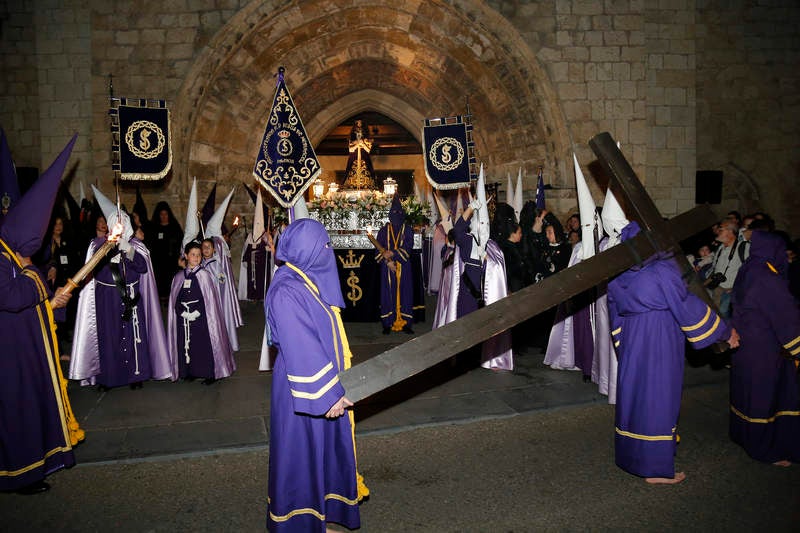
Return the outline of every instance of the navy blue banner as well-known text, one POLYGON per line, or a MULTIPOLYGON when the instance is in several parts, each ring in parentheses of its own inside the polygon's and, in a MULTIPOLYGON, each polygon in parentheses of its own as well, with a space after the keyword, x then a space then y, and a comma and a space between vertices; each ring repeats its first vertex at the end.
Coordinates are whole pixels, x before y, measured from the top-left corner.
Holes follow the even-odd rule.
POLYGON ((119 141, 114 147, 119 153, 118 166, 115 170, 120 170, 120 178, 126 180, 156 180, 165 177, 171 168, 172 158, 170 135, 170 114, 163 101, 156 102, 158 107, 140 107, 125 105, 128 99, 123 99, 117 108, 119 141))
POLYGON ((304 129, 302 122, 283 79, 283 75, 279 73, 279 79, 272 107, 270 111, 262 140, 259 147, 259 152, 252 174, 274 197, 285 208, 291 207, 321 173, 321 167, 304 129))
POLYGON ((472 151, 471 125, 462 121, 462 116, 443 119, 427 119, 423 132, 423 146, 426 175, 429 182, 435 189, 455 189, 469 186, 472 178, 472 165, 474 158, 472 151))

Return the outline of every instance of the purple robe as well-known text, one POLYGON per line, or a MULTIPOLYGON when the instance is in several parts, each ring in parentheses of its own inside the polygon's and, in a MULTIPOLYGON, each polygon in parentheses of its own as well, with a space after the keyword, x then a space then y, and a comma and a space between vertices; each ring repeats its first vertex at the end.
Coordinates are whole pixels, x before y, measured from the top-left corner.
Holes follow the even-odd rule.
POLYGON ((238 295, 240 299, 255 301, 262 301, 269 283, 270 276, 269 265, 270 253, 265 242, 261 241, 254 245, 249 238, 245 242, 242 253, 238 295))
POLYGON ((168 312, 168 335, 171 360, 178 364, 174 371, 182 377, 211 378, 220 379, 230 376, 236 368, 235 362, 231 351, 214 278, 212 274, 199 267, 194 269, 185 269, 177 273, 173 279, 170 294, 168 312))
MULTIPOLYGON (((160 309, 160 305, 148 250, 140 240, 133 238, 129 241, 135 250, 132 261, 126 257, 119 262, 123 266, 126 291, 139 299, 129 320, 123 320, 121 316, 124 307, 108 264, 96 271, 95 276, 82 290, 80 295, 69 374, 70 379, 81 380, 84 385, 100 384, 112 387, 138 382, 148 379, 177 379, 170 357, 160 309)), ((105 238, 97 238, 91 243, 87 252, 87 262, 97 247, 105 243, 105 238)))
MULTIPOLYGON (((477 278, 478 283, 477 287, 485 304, 489 305, 507 296, 507 288, 504 258, 501 248, 492 240, 487 241, 485 262, 476 269, 470 267, 470 263, 465 263, 463 257, 469 258, 473 243, 471 235, 467 233, 468 239, 462 239, 462 243, 470 247, 465 253, 457 245, 454 251, 453 264, 444 270, 442 286, 437 301, 437 309, 433 327, 439 327, 444 324, 464 315, 466 310, 474 310, 478 308, 476 299, 469 293, 462 298, 462 292, 469 292, 465 286, 464 277, 471 275, 477 278), (466 301, 470 305, 462 305, 466 301)), ((511 331, 507 330, 492 337, 482 344, 481 367, 497 370, 513 370, 513 356, 511 331)))
POLYGON ((789 291, 786 275, 788 268, 785 252, 786 245, 779 236, 753 230, 749 257, 739 271, 733 287, 733 324, 740 336, 740 347, 732 356, 730 376, 730 416, 729 428, 731 439, 742 447, 754 459, 767 462, 774 462, 783 460, 800 461, 800 404, 795 363, 781 355, 782 349, 796 357, 800 354, 800 312, 796 301, 789 291))
POLYGON ((0 303, 0 408, 0 490, 15 490, 44 479, 45 475, 75 464, 56 365, 59 364, 51 310, 48 300, 50 293, 40 275, 33 266, 22 268, 4 241, 0 241, 0 303))
POLYGON ((413 229, 405 224, 394 225, 388 222, 379 231, 376 238, 388 251, 393 252, 393 260, 396 266, 396 273, 389 270, 383 257, 379 252, 376 256, 376 262, 380 262, 381 290, 380 304, 381 320, 384 328, 390 328, 394 331, 399 331, 413 323, 413 297, 414 291, 412 266, 409 260, 414 242, 413 229))
MULTIPOLYGON (((608 288, 608 301, 612 332, 619 359, 615 429, 615 456, 617 465, 630 473, 643 477, 658 477, 673 478, 675 474, 674 460, 683 375, 686 339, 696 350, 730 337, 730 329, 711 308, 696 296, 688 292, 677 266, 672 259, 653 257, 638 267, 631 268, 610 282, 608 288)), ((634 233, 639 227, 633 221, 629 226, 634 233)))
POLYGON ((325 522, 335 522, 352 529, 360 526, 358 503, 360 496, 368 493, 365 486, 361 492, 357 473, 352 412, 337 418, 325 418, 325 414, 345 393, 337 374, 349 366, 349 349, 338 311, 343 305, 333 250, 325 245, 330 241, 322 225, 310 219, 300 219, 289 225, 279 244, 277 258, 287 262, 276 271, 265 300, 269 341, 278 350, 273 371, 270 411, 270 439, 267 528, 271 531, 325 531, 325 522))

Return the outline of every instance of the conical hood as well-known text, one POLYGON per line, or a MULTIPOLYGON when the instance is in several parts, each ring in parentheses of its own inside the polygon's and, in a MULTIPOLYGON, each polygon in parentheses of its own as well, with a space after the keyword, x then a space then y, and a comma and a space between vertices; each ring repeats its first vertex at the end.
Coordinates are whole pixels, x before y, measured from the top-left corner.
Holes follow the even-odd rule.
POLYGON ((438 218, 438 210, 436 206, 433 193, 432 188, 426 188, 426 198, 429 208, 429 226, 432 228, 435 224, 438 218))
POLYGON ((187 211, 184 228, 184 234, 181 247, 181 253, 188 243, 195 240, 200 230, 198 216, 197 182, 197 181, 194 177, 188 202, 187 211))
POLYGON ((256 245, 260 240, 265 231, 265 221, 261 189, 260 186, 257 192, 254 216, 253 228, 251 236, 251 244, 256 245))
POLYGON ((509 204, 513 207, 516 215, 516 219, 519 220, 523 205, 523 189, 522 170, 520 167, 517 179, 517 183, 513 199, 513 203, 509 204))
POLYGON ((85 192, 84 184, 82 180, 79 183, 79 197, 80 195, 79 202, 83 205, 83 201, 88 199, 87 198, 85 192))
POLYGON ((597 215, 596 205, 587 184, 575 154, 573 152, 573 158, 575 167, 576 185, 581 224, 581 237, 582 259, 587 259, 593 256, 596 252, 595 245, 596 239, 602 235, 602 224, 600 224, 597 215))
POLYGON ((310 218, 308 209, 304 199, 301 195, 297 199, 297 200, 293 206, 289 208, 292 212, 292 217, 290 220, 290 222, 301 219, 310 218))
POLYGON ((215 210, 216 197, 217 183, 215 183, 210 191, 204 204, 201 211, 202 221, 203 225, 208 226, 209 222, 214 214, 215 210))
POLYGON ((422 195, 418 185, 416 181, 414 181, 414 195, 417 200, 420 201, 422 200, 422 195))
POLYGON ((77 138, 76 133, 51 165, 36 181, 7 214, 0 229, 0 236, 12 250, 24 257, 29 257, 40 248, 47 229, 63 173, 77 138))
POLYGON ((148 213, 141 193, 140 188, 137 184, 136 191, 136 199, 132 209, 132 212, 137 214, 139 217, 140 223, 143 224, 148 220, 147 213, 148 213))
POLYGON ((512 179, 510 173, 507 173, 506 204, 513 206, 514 205, 515 191, 513 185, 512 179))
POLYGON ((395 195, 392 200, 388 214, 389 221, 395 231, 398 231, 405 221, 406 214, 404 210, 398 195, 395 195))
POLYGON ((602 211, 602 221, 604 229, 609 236, 609 246, 613 246, 621 242, 622 229, 626 227, 629 223, 624 212, 615 196, 610 188, 608 188, 602 211))
POLYGON ((223 222, 229 205, 236 188, 234 186, 209 220, 206 227, 206 237, 222 237, 222 230, 223 222))
POLYGON ((540 166, 537 177, 536 202, 536 207, 539 211, 545 209, 546 202, 545 201, 545 196, 543 178, 543 172, 540 166))
POLYGON ((126 239, 130 239, 133 235, 133 230, 132 225, 128 216, 124 211, 119 211, 117 205, 108 198, 98 189, 93 184, 91 187, 95 200, 103 214, 106 221, 109 233, 114 232, 118 223, 122 225, 122 229, 121 236, 126 239))
POLYGON ((472 217, 470 221, 470 231, 477 242, 477 246, 480 250, 481 254, 485 251, 487 242, 490 235, 490 224, 488 208, 485 191, 485 176, 483 166, 481 164, 478 180, 476 186, 476 196, 481 205, 477 211, 473 211, 472 217))
POLYGON ((8 143, 4 131, 0 127, 0 223, 2 223, 3 216, 14 207, 21 197, 16 170, 8 143))

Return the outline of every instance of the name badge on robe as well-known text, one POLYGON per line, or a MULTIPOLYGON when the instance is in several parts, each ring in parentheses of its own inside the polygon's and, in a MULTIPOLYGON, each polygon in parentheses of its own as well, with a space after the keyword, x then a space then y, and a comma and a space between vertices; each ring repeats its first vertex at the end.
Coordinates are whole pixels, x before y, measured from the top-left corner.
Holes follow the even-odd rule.
POLYGON ((158 238, 159 240, 163 240, 164 236, 164 233, 163 232, 159 232, 158 234, 158 238))
POLYGON ((62 265, 66 265, 69 263, 68 256, 64 255, 60 255, 59 258, 61 266, 62 265))
POLYGON ((183 283, 183 287, 184 289, 188 289, 191 288, 192 279, 185 279, 183 283))

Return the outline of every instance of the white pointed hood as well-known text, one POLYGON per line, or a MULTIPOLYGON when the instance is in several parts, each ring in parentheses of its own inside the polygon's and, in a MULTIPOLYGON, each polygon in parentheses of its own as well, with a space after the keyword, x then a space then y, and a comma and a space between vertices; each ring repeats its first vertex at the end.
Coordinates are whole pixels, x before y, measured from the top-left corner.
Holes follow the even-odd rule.
POLYGON ((513 185, 512 179, 510 173, 507 173, 507 178, 506 199, 506 203, 511 206, 515 205, 514 204, 515 198, 515 191, 513 185))
POLYGON ((293 209, 293 216, 292 221, 305 218, 310 218, 310 217, 306 202, 301 195, 296 201, 294 205, 289 209, 293 209))
POLYGON ((122 224, 123 228, 121 236, 127 240, 133 236, 133 228, 129 217, 124 211, 120 211, 116 205, 98 189, 93 185, 91 185, 94 196, 105 218, 110 233, 118 222, 122 224))
POLYGON ((577 159, 573 152, 573 158, 575 167, 576 185, 581 224, 581 237, 582 259, 587 259, 595 255, 595 229, 597 229, 597 234, 598 240, 602 235, 602 225, 597 214, 596 206, 577 159))
POLYGON ((260 242, 261 238, 265 231, 265 225, 261 187, 259 186, 256 197, 253 227, 250 239, 251 245, 256 245, 260 242))
POLYGON ((523 189, 522 170, 520 167, 517 179, 517 183, 513 199, 513 203, 510 204, 513 208, 515 212, 517 220, 519 220, 521 211, 523 207, 523 189))
POLYGON ((475 259, 482 258, 485 252, 490 233, 490 224, 488 208, 485 191, 485 176, 482 164, 476 186, 476 196, 481 205, 477 211, 474 211, 470 220, 470 232, 476 241, 475 245, 472 250, 471 256, 475 259))
POLYGON ((196 176, 193 180, 192 187, 190 191, 184 228, 184 234, 181 249, 181 254, 188 243, 195 239, 200 231, 198 216, 197 182, 196 183, 196 176))
POLYGON ((609 236, 609 247, 617 244, 621 242, 621 230, 628 225, 629 221, 615 196, 610 188, 608 188, 602 211, 602 221, 604 229, 609 236))
POLYGON ((431 228, 434 226, 438 218, 438 210, 434 198, 432 188, 426 188, 426 198, 429 208, 430 212, 429 219, 429 224, 431 228))
POLYGON ((79 194, 80 196, 79 201, 79 205, 82 204, 83 200, 86 199, 84 184, 82 180, 79 183, 79 194))
POLYGON ((209 220, 206 227, 205 232, 206 238, 215 237, 222 237, 222 225, 230 202, 235 191, 235 186, 225 198, 209 220))

